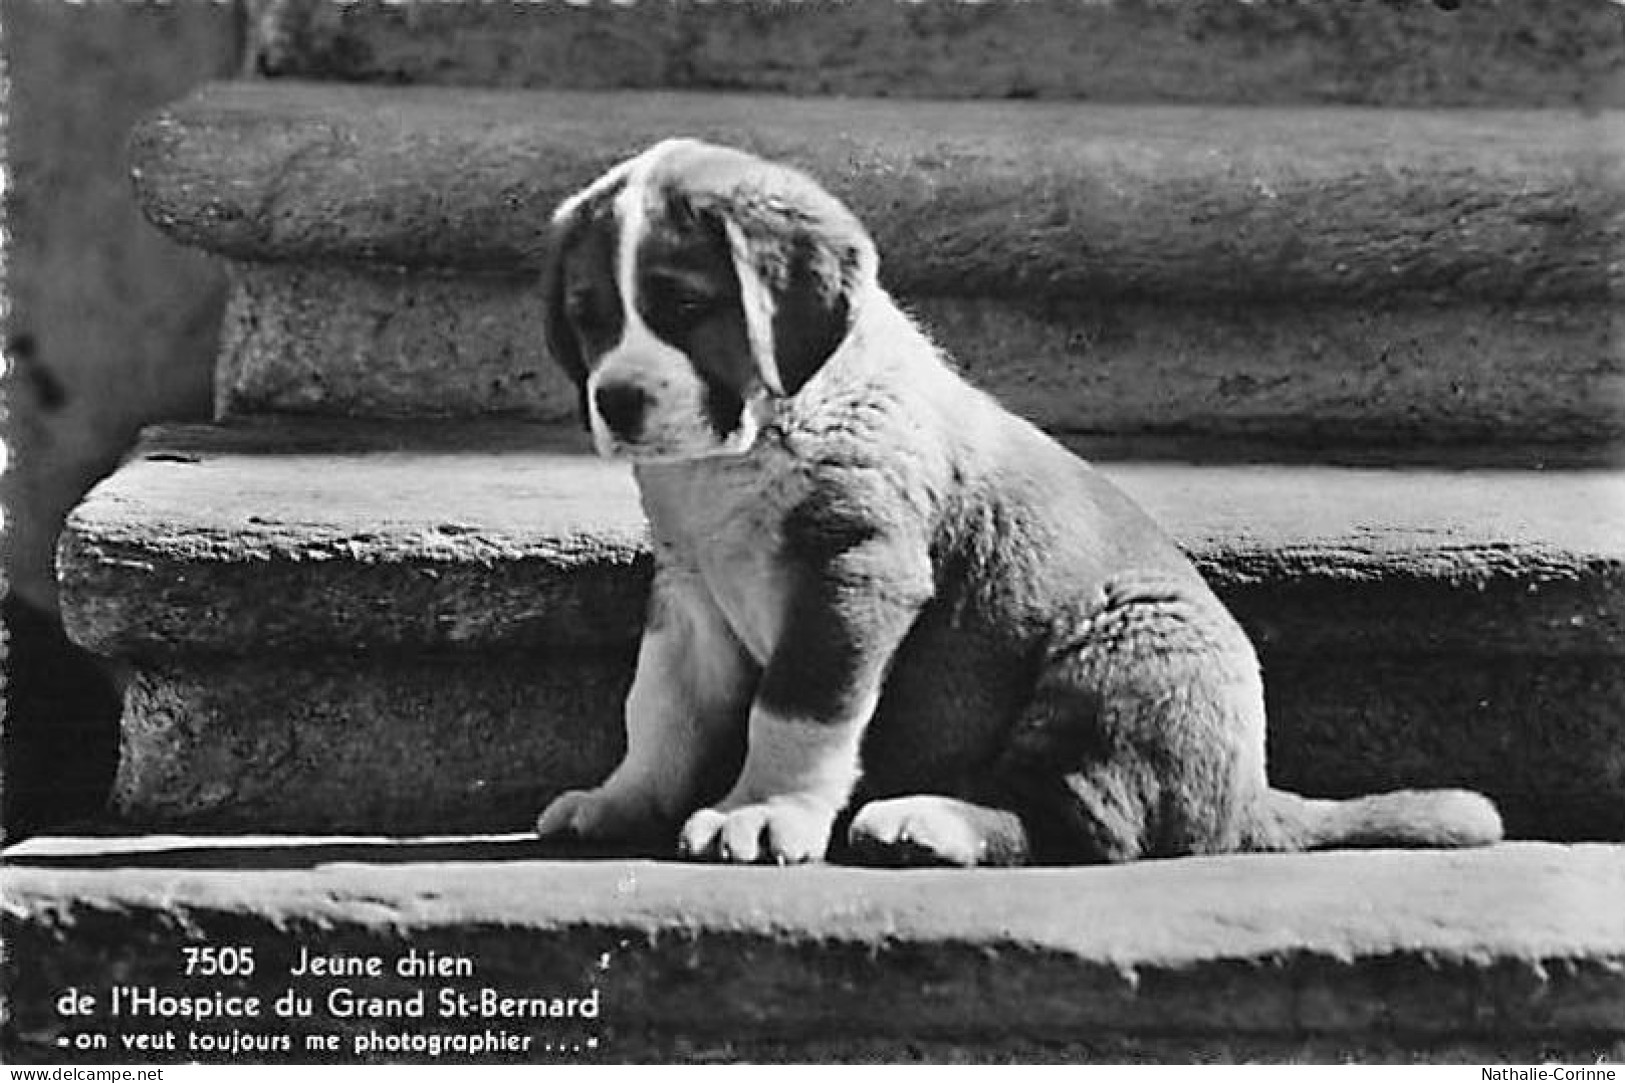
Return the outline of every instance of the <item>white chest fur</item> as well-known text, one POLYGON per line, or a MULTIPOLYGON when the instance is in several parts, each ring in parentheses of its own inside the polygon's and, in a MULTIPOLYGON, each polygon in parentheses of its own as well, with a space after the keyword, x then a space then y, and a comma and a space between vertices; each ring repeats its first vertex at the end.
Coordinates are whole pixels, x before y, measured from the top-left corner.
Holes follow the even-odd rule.
POLYGON ((792 573, 783 552, 782 522, 799 495, 795 472, 773 461, 773 456, 754 453, 746 457, 706 459, 680 463, 639 465, 636 472, 645 509, 653 533, 659 559, 697 578, 740 642, 758 664, 765 665, 777 644, 783 628, 792 573))

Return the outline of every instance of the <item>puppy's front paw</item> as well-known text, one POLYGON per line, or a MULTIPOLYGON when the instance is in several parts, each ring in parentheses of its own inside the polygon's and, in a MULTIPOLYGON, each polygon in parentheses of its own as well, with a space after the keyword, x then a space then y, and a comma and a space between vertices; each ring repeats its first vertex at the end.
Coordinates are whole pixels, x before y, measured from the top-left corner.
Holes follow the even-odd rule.
POLYGON ((818 802, 785 796, 723 810, 704 808, 690 816, 679 837, 679 854, 693 859, 742 863, 767 862, 781 864, 802 863, 820 860, 825 855, 836 811, 818 802))
POLYGON ((649 803, 603 787, 593 790, 564 792, 553 800, 539 816, 535 829, 539 836, 573 836, 581 839, 602 841, 623 840, 649 835, 658 827, 649 803))

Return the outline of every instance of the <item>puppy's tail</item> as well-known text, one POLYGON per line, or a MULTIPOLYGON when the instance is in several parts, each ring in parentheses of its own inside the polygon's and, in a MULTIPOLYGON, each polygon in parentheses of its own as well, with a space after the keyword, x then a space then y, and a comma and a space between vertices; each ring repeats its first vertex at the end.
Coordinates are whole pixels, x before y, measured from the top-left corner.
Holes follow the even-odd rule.
POLYGON ((1344 800, 1311 799, 1278 789, 1267 790, 1243 841, 1248 850, 1289 851, 1330 848, 1374 848, 1378 847, 1449 848, 1490 845, 1503 837, 1502 821, 1493 803, 1478 793, 1462 789, 1405 790, 1344 800))

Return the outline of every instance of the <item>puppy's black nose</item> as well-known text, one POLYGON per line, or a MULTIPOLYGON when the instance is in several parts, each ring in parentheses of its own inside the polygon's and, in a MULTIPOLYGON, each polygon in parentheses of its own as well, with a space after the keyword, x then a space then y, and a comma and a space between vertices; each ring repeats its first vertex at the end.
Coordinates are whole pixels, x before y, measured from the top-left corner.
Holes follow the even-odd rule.
POLYGON ((628 383, 607 383, 597 388, 594 394, 594 402, 598 413, 615 434, 624 438, 634 438, 641 427, 644 415, 650 403, 650 397, 640 386, 628 383))

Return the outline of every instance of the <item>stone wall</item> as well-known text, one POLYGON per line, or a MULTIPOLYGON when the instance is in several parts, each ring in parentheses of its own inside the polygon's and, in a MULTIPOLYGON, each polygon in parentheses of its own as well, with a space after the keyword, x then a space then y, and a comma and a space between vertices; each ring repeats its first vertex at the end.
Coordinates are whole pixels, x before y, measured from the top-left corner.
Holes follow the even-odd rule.
POLYGON ((205 416, 209 409, 211 371, 223 298, 222 275, 212 260, 166 240, 141 217, 131 194, 124 150, 136 119, 206 79, 232 75, 239 63, 242 17, 235 4, 196 0, 177 2, 64 4, 61 0, 7 0, 2 14, 9 89, 7 136, 11 180, 7 200, 10 312, 5 341, 14 369, 8 383, 6 436, 14 458, 4 486, 9 525, 4 563, 14 591, 38 608, 55 608, 50 556, 61 520, 89 484, 112 468, 140 426, 156 419, 205 416))
POLYGON ((1386 3, 1337 0, 849 0, 845 2, 765 0, 598 0, 594 2, 402 3, 392 0, 259 0, 250 64, 266 75, 360 82, 567 88, 667 88, 882 97, 1067 99, 1099 102, 1299 105, 1340 103, 1391 107, 1616 107, 1625 101, 1625 43, 1618 6, 1608 0, 1412 0, 1386 3))
POLYGON ((141 426, 159 419, 206 417, 224 288, 216 261, 168 241, 141 216, 131 193, 126 160, 126 140, 137 118, 208 79, 230 76, 240 67, 246 21, 239 1, 179 0, 172 2, 5 0, 0 15, 6 79, 6 354, 4 436, 11 459, 0 485, 5 507, 4 564, 6 597, 5 823, 13 838, 34 825, 96 808, 110 772, 108 736, 117 722, 117 696, 98 666, 63 639, 55 617, 54 547, 64 517, 89 487, 117 464, 141 426))

